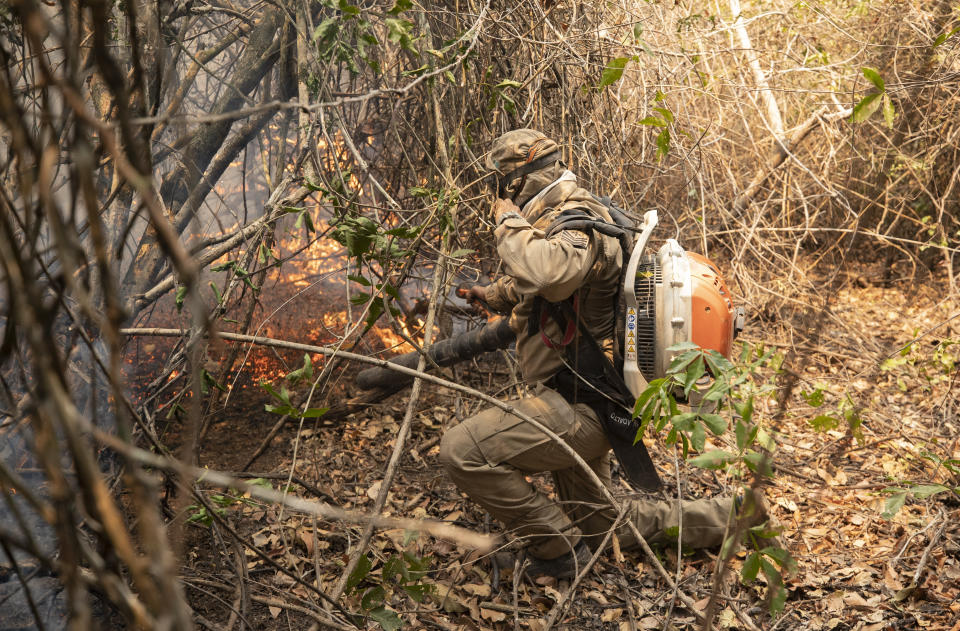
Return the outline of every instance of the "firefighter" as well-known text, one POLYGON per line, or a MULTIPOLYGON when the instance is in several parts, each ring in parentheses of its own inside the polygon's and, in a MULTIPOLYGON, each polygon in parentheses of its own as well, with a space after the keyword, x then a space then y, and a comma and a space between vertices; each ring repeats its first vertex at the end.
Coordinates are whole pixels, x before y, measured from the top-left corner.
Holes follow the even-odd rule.
MULTIPOLYGON (((536 130, 518 129, 496 138, 486 160, 497 199, 492 208, 496 245, 506 273, 489 285, 470 287, 466 297, 484 301, 492 310, 508 313, 523 377, 531 394, 510 404, 554 431, 581 456, 606 485, 610 485, 610 443, 595 407, 572 396, 570 382, 558 378, 569 371, 570 351, 581 331, 543 315, 539 303, 573 302, 584 331, 609 349, 615 328, 611 306, 617 295, 623 255, 618 239, 594 231, 562 230, 548 237, 546 231, 563 211, 583 211, 609 222, 608 209, 578 184, 576 176, 564 167, 557 143, 536 130)), ((445 432, 440 445, 440 461, 457 486, 524 542, 529 576, 551 575, 559 579, 571 578, 587 561, 617 517, 600 492, 572 458, 535 427, 498 408, 488 408, 445 432), (554 501, 526 480, 529 474, 551 471, 559 501, 554 501)), ((678 502, 628 499, 624 518, 633 522, 645 539, 668 541, 679 523, 678 508, 682 511, 682 542, 689 547, 713 547, 722 543, 733 503, 729 497, 678 502)), ((638 545, 631 530, 623 523, 616 532, 624 550, 638 545)), ((761 506, 750 523, 759 523, 765 516, 761 506)))

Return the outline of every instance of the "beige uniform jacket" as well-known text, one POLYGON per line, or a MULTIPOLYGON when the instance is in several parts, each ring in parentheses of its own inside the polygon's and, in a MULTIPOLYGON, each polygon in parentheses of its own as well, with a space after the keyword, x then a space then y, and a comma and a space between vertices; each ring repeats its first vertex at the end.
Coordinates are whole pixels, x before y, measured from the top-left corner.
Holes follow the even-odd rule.
MULTIPOLYGON (((506 215, 495 230, 498 252, 504 264, 505 275, 497 279, 486 291, 487 302, 495 311, 510 311, 510 327, 517 335, 517 349, 522 375, 528 383, 543 382, 564 366, 565 349, 552 349, 543 342, 539 333, 528 335, 528 323, 534 299, 537 294, 550 302, 560 302, 579 292, 579 312, 588 331, 600 342, 612 337, 616 295, 622 258, 621 248, 617 239, 592 230, 587 233, 571 230, 560 231, 548 239, 544 233, 560 213, 567 209, 587 209, 592 214, 610 222, 606 208, 573 181, 558 182, 541 198, 527 203, 519 215, 506 215)), ((564 334, 551 318, 542 330, 553 340, 560 341, 564 334)))

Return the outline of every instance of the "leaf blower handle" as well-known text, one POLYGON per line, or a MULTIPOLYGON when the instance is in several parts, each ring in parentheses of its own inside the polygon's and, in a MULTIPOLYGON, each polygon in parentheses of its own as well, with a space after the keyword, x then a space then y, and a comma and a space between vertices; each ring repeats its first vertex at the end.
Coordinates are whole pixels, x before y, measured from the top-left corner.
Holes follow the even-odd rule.
MULTIPOLYGON (((508 318, 495 318, 482 327, 439 342, 425 349, 429 357, 439 366, 446 366, 468 360, 483 353, 505 348, 515 339, 515 334, 508 324, 508 318)), ((359 372, 356 382, 361 389, 370 390, 377 388, 392 387, 412 381, 413 377, 386 368, 376 367, 359 372)), ((419 361, 419 353, 415 351, 391 359, 390 363, 415 369, 419 361)))

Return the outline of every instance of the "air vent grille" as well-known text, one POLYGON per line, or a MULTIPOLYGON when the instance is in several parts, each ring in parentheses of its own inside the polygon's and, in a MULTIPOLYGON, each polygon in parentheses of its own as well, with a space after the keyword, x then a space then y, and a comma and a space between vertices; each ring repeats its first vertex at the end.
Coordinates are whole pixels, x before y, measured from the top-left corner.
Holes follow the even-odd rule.
POLYGON ((635 291, 638 308, 637 331, 637 364, 644 377, 649 381, 656 377, 656 287, 662 284, 662 274, 660 266, 654 255, 647 255, 642 258, 638 266, 635 284, 635 291))

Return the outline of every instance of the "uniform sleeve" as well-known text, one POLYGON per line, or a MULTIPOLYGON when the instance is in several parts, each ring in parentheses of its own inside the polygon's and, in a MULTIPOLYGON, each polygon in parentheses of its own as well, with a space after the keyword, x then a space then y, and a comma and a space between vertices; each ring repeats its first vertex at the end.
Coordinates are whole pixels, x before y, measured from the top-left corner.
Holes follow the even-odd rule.
POLYGON ((495 232, 498 250, 509 274, 513 279, 513 286, 518 295, 539 295, 551 302, 557 302, 567 298, 582 285, 596 258, 599 245, 596 239, 591 238, 582 232, 570 230, 561 231, 547 240, 543 231, 535 228, 520 216, 509 216, 502 221, 495 232))
POLYGON ((514 280, 508 276, 501 276, 485 288, 485 299, 490 308, 497 312, 506 313, 510 311, 520 300, 521 296, 516 290, 514 280))

